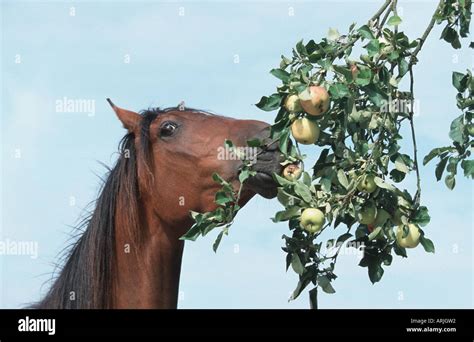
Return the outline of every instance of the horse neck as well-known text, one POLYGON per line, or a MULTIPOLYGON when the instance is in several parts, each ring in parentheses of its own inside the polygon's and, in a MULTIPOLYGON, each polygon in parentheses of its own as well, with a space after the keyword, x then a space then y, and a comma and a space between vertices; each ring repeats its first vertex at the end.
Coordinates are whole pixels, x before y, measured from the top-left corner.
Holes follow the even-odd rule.
POLYGON ((114 300, 112 305, 117 308, 177 308, 180 273, 184 242, 178 239, 171 228, 164 225, 153 210, 144 205, 139 214, 139 225, 141 233, 140 241, 132 241, 127 229, 120 217, 120 213, 125 211, 119 209, 116 219, 116 254, 117 260, 116 269, 117 275, 114 282, 114 300))

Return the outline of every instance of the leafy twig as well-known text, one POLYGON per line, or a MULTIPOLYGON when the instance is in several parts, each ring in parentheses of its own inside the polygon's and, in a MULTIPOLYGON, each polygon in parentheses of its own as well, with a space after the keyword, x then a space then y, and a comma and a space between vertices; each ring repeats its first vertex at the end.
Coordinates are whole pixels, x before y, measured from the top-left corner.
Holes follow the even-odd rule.
POLYGON ((441 9, 443 5, 444 1, 445 0, 440 0, 438 5, 430 21, 428 26, 419 40, 419 44, 418 45, 411 55, 409 64, 411 65, 416 64, 417 60, 416 56, 420 51, 424 44, 428 36, 432 30, 436 22, 436 15, 441 9))
POLYGON ((378 19, 379 19, 380 15, 387 9, 390 4, 391 4, 392 0, 386 0, 385 2, 379 10, 371 17, 370 21, 372 21, 372 22, 378 19))
POLYGON ((416 174, 417 180, 417 191, 415 195, 414 202, 415 200, 415 206, 418 207, 420 203, 421 191, 421 179, 419 169, 417 153, 417 147, 415 130, 414 123, 414 112, 413 110, 415 98, 414 95, 414 78, 413 74, 412 65, 411 64, 409 68, 410 82, 411 103, 410 108, 409 119, 411 130, 411 135, 413 143, 414 162, 414 166, 416 174))

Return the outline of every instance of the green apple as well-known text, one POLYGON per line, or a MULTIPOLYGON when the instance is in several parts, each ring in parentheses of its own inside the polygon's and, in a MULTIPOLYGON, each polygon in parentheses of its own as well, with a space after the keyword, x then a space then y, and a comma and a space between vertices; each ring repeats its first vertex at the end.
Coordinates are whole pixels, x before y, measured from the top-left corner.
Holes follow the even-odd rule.
POLYGON ((377 213, 377 209, 373 203, 371 201, 361 208, 361 210, 356 213, 357 220, 362 224, 371 225, 374 223, 377 213))
POLYGON ((379 227, 383 226, 390 217, 390 215, 385 209, 381 208, 380 207, 377 211, 376 217, 373 223, 374 228, 375 227, 379 227))
POLYGON ((311 86, 298 95, 300 100, 300 103, 305 112, 311 115, 316 116, 322 115, 324 113, 329 109, 329 105, 330 99, 328 91, 324 87, 320 86, 311 86))
POLYGON ((318 125, 314 122, 305 117, 295 120, 291 126, 291 130, 292 134, 296 141, 302 144, 307 145, 314 144, 318 140, 320 133, 320 129, 318 125))
POLYGON ((471 123, 466 126, 468 134, 472 137, 474 137, 474 124, 472 123, 471 123))
POLYGON ((314 208, 307 208, 302 212, 300 220, 300 226, 305 230, 311 233, 315 233, 321 230, 324 224, 325 220, 324 214, 321 210, 314 208))
POLYGON ((360 191, 364 191, 368 193, 371 193, 375 191, 377 187, 377 186, 374 180, 375 176, 371 174, 370 174, 363 176, 363 178, 362 179, 357 186, 358 190, 360 191))
POLYGON ((416 225, 411 223, 409 224, 408 225, 408 232, 407 236, 403 237, 404 233, 403 225, 399 225, 397 229, 396 236, 397 243, 400 247, 407 248, 414 248, 419 244, 420 240, 421 233, 419 227, 416 225))
POLYGON ((300 103, 300 99, 299 99, 298 95, 293 94, 293 95, 288 96, 285 101, 284 106, 288 111, 288 112, 293 113, 301 112, 304 110, 303 109, 300 103))

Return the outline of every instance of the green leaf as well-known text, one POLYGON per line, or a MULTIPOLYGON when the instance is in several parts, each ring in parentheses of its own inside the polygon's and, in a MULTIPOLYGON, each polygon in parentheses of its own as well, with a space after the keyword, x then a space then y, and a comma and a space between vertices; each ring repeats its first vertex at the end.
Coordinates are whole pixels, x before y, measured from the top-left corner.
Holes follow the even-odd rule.
POLYGON ((305 46, 302 39, 296 45, 296 50, 302 57, 307 56, 307 52, 305 46))
POLYGON ((262 141, 260 139, 254 138, 256 139, 249 140, 247 141, 247 145, 250 147, 260 147, 262 145, 262 141))
POLYGON ((364 86, 369 85, 372 77, 372 73, 370 69, 368 68, 361 68, 357 74, 357 76, 355 82, 357 84, 361 86, 364 86))
POLYGON ((326 159, 329 153, 329 149, 324 149, 320 154, 318 159, 314 165, 313 168, 313 170, 315 174, 320 170, 322 169, 324 164, 326 163, 326 159))
POLYGON ((318 43, 317 45, 313 39, 312 39, 306 44, 305 48, 308 54, 311 54, 319 49, 318 43))
POLYGON ((435 175, 438 182, 442 177, 444 171, 449 158, 449 156, 444 156, 437 165, 435 171, 435 175))
POLYGON ((344 76, 347 82, 351 82, 352 80, 353 79, 351 70, 349 68, 337 65, 334 65, 333 67, 335 72, 336 72, 344 76))
POLYGON ((228 185, 229 183, 222 178, 218 173, 213 173, 212 177, 214 181, 220 184, 221 185, 228 185))
POLYGON ((244 183, 252 174, 252 173, 249 169, 245 168, 239 173, 239 181, 240 183, 244 183))
POLYGON ((287 221, 293 217, 294 217, 298 216, 300 208, 295 206, 293 207, 291 207, 286 210, 280 211, 276 213, 274 218, 272 218, 272 221, 275 223, 285 221, 287 221))
POLYGON ((295 273, 301 275, 304 273, 305 269, 297 253, 293 253, 292 258, 291 265, 295 273))
POLYGON ((340 83, 335 83, 329 87, 329 91, 332 96, 334 99, 338 99, 346 97, 351 94, 350 93, 349 89, 346 84, 340 83))
POLYGON ((280 107, 281 102, 283 97, 279 94, 272 94, 270 97, 264 96, 261 99, 256 105, 259 108, 265 111, 271 111, 275 110, 280 107))
POLYGON ((407 258, 406 249, 402 247, 401 247, 395 242, 393 245, 393 249, 395 253, 396 254, 405 258, 407 258))
POLYGON ((330 28, 328 32, 328 33, 327 37, 329 41, 335 41, 339 39, 340 35, 340 34, 337 29, 331 28, 330 28))
POLYGON ((339 169, 337 173, 337 177, 340 184, 346 189, 348 188, 349 184, 349 182, 345 173, 344 170, 340 169, 339 169))
POLYGON ((408 71, 409 69, 409 64, 405 59, 401 59, 398 65, 399 73, 399 78, 403 77, 408 71))
POLYGON ((448 163, 446 170, 452 174, 452 175, 456 175, 457 173, 457 168, 459 160, 459 158, 455 157, 450 157, 448 163))
POLYGON ((303 184, 304 184, 308 187, 310 187, 312 182, 311 177, 308 172, 303 172, 302 176, 302 180, 303 184))
POLYGON ((320 286, 325 293, 332 294, 336 292, 332 286, 330 281, 328 277, 324 275, 319 275, 317 278, 318 285, 320 286))
POLYGON ((305 202, 310 203, 312 198, 311 192, 310 191, 308 187, 301 182, 297 182, 295 185, 294 190, 296 194, 302 198, 305 202))
POLYGON ((368 272, 370 281, 374 284, 375 283, 379 281, 382 277, 384 273, 384 271, 379 261, 377 260, 370 262, 368 265, 368 272))
POLYGON ((286 154, 288 151, 288 144, 290 133, 290 131, 288 127, 284 129, 280 135, 279 140, 279 148, 282 153, 286 154))
POLYGON ((424 235, 421 235, 420 238, 420 242, 423 247, 424 248, 426 252, 431 253, 435 253, 435 248, 433 242, 429 239, 424 237, 424 235))
POLYGON ((409 169, 407 165, 405 163, 401 155, 399 155, 396 159, 394 165, 395 163, 395 168, 400 171, 404 173, 409 173, 409 169))
POLYGON ((452 83, 455 88, 461 93, 465 91, 467 86, 467 79, 464 74, 457 72, 453 72, 452 77, 452 83))
POLYGON ((293 182, 289 181, 283 177, 280 176, 275 173, 274 172, 273 177, 277 183, 281 186, 293 185, 293 182))
POLYGON ((445 177, 445 183, 447 187, 451 190, 455 187, 455 176, 451 174, 450 174, 445 177))
POLYGON ((424 157, 423 161, 423 165, 425 165, 429 162, 434 158, 451 149, 451 147, 440 147, 442 148, 437 148, 433 149, 424 157))
POLYGON ((296 200, 300 200, 295 197, 284 191, 283 188, 279 187, 277 190, 277 198, 280 203, 285 207, 293 206, 294 205, 296 200))
POLYGON ((452 28, 448 25, 443 29, 443 30, 440 38, 445 40, 446 42, 450 43, 453 48, 458 49, 461 47, 458 34, 457 31, 452 28))
POLYGON ((293 292, 293 293, 289 299, 289 300, 293 300, 296 299, 307 286, 310 282, 311 281, 307 278, 304 278, 300 279, 297 285, 297 286, 293 292))
POLYGON ((376 185, 380 188, 386 189, 390 191, 394 191, 396 190, 395 187, 390 184, 385 182, 382 178, 378 177, 374 177, 374 181, 376 185))
MULTIPOLYGON (((288 253, 286 256, 286 270, 287 272, 291 264, 292 257, 292 253, 288 253)), ((284 250, 285 252, 285 249, 284 250)))
POLYGON ((458 144, 462 144, 464 140, 464 129, 463 118, 463 114, 462 114, 452 121, 450 128, 449 137, 454 141, 460 143, 458 144))
POLYGON ((464 160, 461 162, 461 166, 464 171, 464 176, 469 178, 469 177, 474 179, 474 160, 464 160))
POLYGON ((190 214, 193 220, 199 223, 200 219, 201 221, 202 215, 202 214, 198 212, 190 210, 190 214))
POLYGON ((393 26, 397 26, 401 24, 402 20, 399 16, 395 15, 394 15, 390 17, 387 22, 387 25, 393 26))
POLYGON ((224 231, 221 231, 218 235, 212 247, 214 252, 216 253, 217 250, 219 246, 221 241, 224 234, 224 231))
POLYGON ((186 240, 195 241, 201 234, 201 230, 199 225, 198 224, 194 224, 184 235, 180 237, 180 240, 186 240))
POLYGON ((345 233, 338 237, 338 238, 336 242, 336 246, 337 245, 344 242, 351 237, 352 237, 352 234, 350 233, 345 233))
POLYGON ((218 225, 219 224, 208 221, 204 223, 200 226, 201 230, 202 237, 208 234, 211 231, 218 226, 218 225))
POLYGON ((320 181, 321 186, 322 190, 326 192, 330 192, 331 190, 331 180, 327 178, 322 178, 320 181))
POLYGON ((288 58, 283 55, 281 55, 281 59, 282 59, 280 63, 280 67, 281 69, 285 69, 286 67, 292 63, 292 60, 288 58))
POLYGON ((420 206, 415 213, 412 218, 412 222, 417 224, 423 227, 427 225, 430 221, 430 216, 428 212, 428 210, 426 206, 420 206))
POLYGON ((368 39, 370 40, 375 38, 374 34, 372 32, 368 26, 366 25, 364 25, 358 29, 358 32, 363 38, 368 39))
POLYGON ((394 169, 390 171, 390 177, 393 181, 397 183, 401 182, 405 178, 406 174, 396 169, 394 169))
POLYGON ((272 69, 270 72, 272 75, 281 80, 285 83, 288 83, 290 76, 290 74, 284 70, 280 69, 272 69))
MULTIPOLYGON (((218 191, 215 196, 215 203, 219 205, 225 205, 226 203, 233 202, 233 200, 232 196, 224 191, 218 191)), ((240 174, 239 177, 240 179, 240 174)))
POLYGON ((368 52, 369 57, 370 56, 374 56, 377 55, 380 51, 380 41, 379 43, 378 39, 372 39, 366 47, 365 47, 368 52))
POLYGON ((380 107, 384 104, 384 100, 386 100, 386 94, 381 90, 373 84, 370 84, 370 85, 364 88, 364 89, 369 97, 370 101, 374 103, 376 106, 380 107))

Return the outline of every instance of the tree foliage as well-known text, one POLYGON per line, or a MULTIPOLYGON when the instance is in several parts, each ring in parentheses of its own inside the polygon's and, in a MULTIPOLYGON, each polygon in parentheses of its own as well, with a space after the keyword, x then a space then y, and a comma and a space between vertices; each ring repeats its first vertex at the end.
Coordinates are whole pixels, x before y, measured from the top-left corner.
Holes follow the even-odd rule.
MULTIPOLYGON (((289 180, 275 174, 279 187, 277 197, 283 208, 273 218, 274 222, 288 222, 289 233, 283 236, 287 270, 291 267, 300 279, 290 299, 296 299, 308 286, 313 287, 309 292, 311 307, 316 308, 319 289, 326 293, 334 293, 333 281, 337 278, 335 272, 336 262, 341 249, 348 246, 364 253, 359 265, 366 268, 371 283, 379 282, 394 256, 407 257, 407 250, 397 242, 397 228, 401 238, 407 238, 411 223, 419 227, 420 243, 427 252, 434 252, 434 244, 426 237, 423 229, 430 221, 428 209, 421 204, 421 187, 414 121, 415 112, 414 67, 418 61, 417 55, 435 25, 444 25, 441 37, 455 49, 461 48, 461 40, 468 36, 471 13, 471 1, 440 1, 422 37, 415 39, 408 37, 399 27, 403 19, 397 14, 397 0, 387 0, 366 24, 359 26, 352 24, 344 35, 331 28, 326 37, 319 40, 299 41, 288 56, 281 56, 280 65, 269 72, 281 82, 273 94, 263 96, 256 105, 266 112, 277 111, 275 121, 271 128, 273 140, 279 140, 280 148, 289 163, 302 162, 305 158, 300 152, 297 144, 290 145, 292 123, 300 117, 311 119, 321 131, 313 152, 319 154, 316 163, 306 170, 300 179, 289 180), (329 110, 321 116, 311 116, 303 111, 289 112, 284 102, 290 95, 296 95, 302 100, 311 85, 323 86, 329 93, 331 101, 329 110), (301 228, 300 217, 305 208, 317 208, 324 212, 326 220, 324 227, 315 234, 301 228), (413 149, 405 150, 401 148, 402 128, 406 125, 410 127, 413 149), (414 193, 401 188, 401 182, 408 177, 416 177, 416 189, 414 193), (327 230, 333 230, 336 236, 325 242, 319 236, 327 230), (361 185, 367 181, 367 177, 376 184, 374 191, 369 191, 361 185), (375 220, 367 220, 368 208, 375 208, 375 220), (353 52, 355 46, 360 46, 364 53, 356 56, 353 52), (409 88, 399 86, 404 78, 409 78, 409 88), (338 237, 335 231, 341 225, 345 230, 338 237)), ((435 171, 436 179, 441 179, 446 169, 445 183, 450 189, 454 188, 458 165, 463 169, 465 176, 473 178, 473 162, 470 158, 473 145, 473 134, 474 82, 471 72, 465 73, 454 72, 452 82, 458 93, 456 101, 462 113, 454 119, 449 130, 452 146, 434 148, 424 159, 423 165, 435 158, 440 159, 435 171)), ((227 196, 216 194, 217 212, 194 215, 196 223, 184 238, 193 239, 220 225, 225 227, 218 239, 225 233, 236 212, 233 208, 227 215, 225 207, 236 200, 223 179, 215 179, 222 184, 227 196)))

